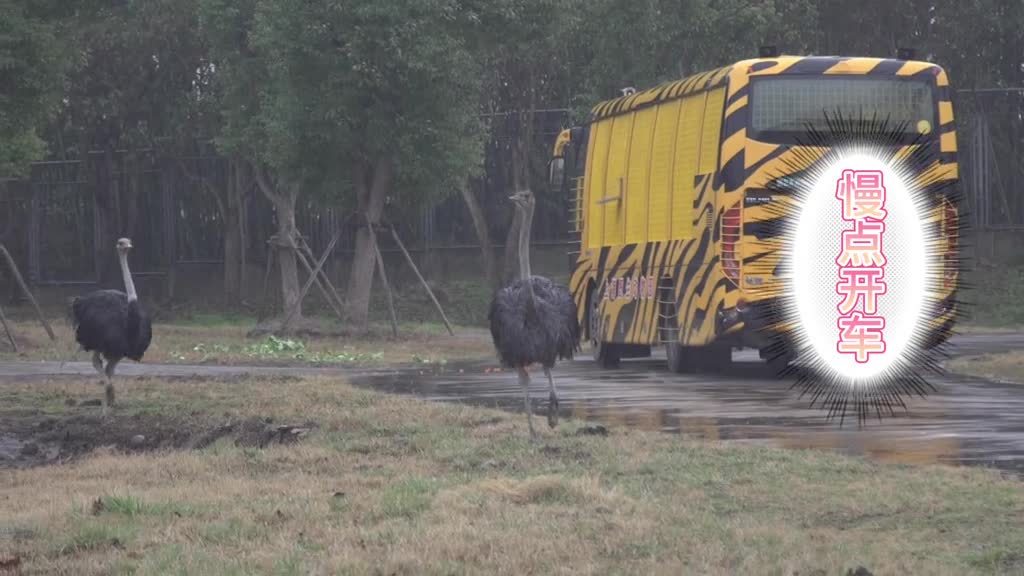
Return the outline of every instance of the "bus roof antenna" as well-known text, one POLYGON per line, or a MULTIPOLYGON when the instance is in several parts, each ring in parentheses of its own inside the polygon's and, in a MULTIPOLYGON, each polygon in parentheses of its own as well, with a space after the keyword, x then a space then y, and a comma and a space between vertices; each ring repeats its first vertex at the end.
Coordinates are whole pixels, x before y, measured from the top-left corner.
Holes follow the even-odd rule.
POLYGON ((779 56, 779 52, 777 47, 773 45, 768 45, 759 47, 759 57, 764 58, 774 58, 779 56))

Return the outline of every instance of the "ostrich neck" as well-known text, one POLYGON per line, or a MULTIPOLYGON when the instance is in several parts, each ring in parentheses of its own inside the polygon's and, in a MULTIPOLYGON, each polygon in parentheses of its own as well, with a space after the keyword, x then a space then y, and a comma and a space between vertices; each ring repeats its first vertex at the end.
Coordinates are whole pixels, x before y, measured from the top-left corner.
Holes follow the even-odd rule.
POLYGON ((120 254, 120 265, 127 295, 129 301, 133 301, 137 300, 137 296, 135 288, 129 268, 127 260, 127 253, 123 251, 120 254))
POLYGON ((529 259, 531 226, 532 228, 533 206, 528 204, 522 211, 522 219, 519 237, 519 251, 520 271, 521 277, 526 283, 529 304, 531 309, 536 310, 536 297, 533 288, 533 284, 530 280, 531 276, 530 264, 529 259))
POLYGON ((530 240, 532 225, 533 210, 532 206, 528 206, 522 210, 522 218, 519 236, 519 253, 520 273, 522 279, 529 279, 531 275, 529 256, 530 250, 530 240))

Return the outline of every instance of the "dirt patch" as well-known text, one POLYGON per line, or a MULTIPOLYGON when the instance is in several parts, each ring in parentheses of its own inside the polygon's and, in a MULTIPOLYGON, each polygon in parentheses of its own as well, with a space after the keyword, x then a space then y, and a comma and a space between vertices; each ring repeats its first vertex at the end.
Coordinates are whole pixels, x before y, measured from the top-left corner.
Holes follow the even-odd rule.
POLYGON ((105 419, 98 415, 69 415, 60 418, 36 415, 15 415, 7 414, 0 423, 0 468, 21 468, 66 463, 100 448, 105 448, 126 453, 174 449, 183 450, 204 448, 223 438, 233 439, 236 445, 262 447, 277 443, 287 444, 300 441, 318 425, 314 422, 296 423, 279 423, 268 417, 256 417, 235 421, 213 421, 171 417, 155 414, 115 415, 105 419))

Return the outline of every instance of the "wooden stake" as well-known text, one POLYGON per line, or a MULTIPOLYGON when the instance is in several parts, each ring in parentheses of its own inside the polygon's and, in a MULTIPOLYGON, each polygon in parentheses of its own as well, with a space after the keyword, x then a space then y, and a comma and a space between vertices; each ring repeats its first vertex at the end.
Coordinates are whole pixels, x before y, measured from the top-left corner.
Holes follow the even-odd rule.
POLYGON ((40 322, 43 325, 52 342, 58 340, 49 324, 45 319, 34 296, 24 281, 12 257, 4 245, 0 243, 0 250, 11 272, 22 291, 31 304, 40 322))
MULTIPOLYGON (((314 270, 307 279, 300 293, 299 302, 303 302, 309 291, 312 285, 317 279, 318 275, 340 236, 340 229, 337 229, 329 244, 318 261, 314 270)), ((292 320, 295 314, 296 307, 286 316, 281 325, 280 331, 284 332, 292 320)))
MULTIPOLYGON (((345 305, 338 294, 337 290, 324 270, 321 270, 319 274, 320 280, 325 283, 330 289, 328 292, 337 306, 339 310, 344 310, 345 305)), ((305 239, 300 235, 301 242, 300 247, 311 261, 315 259, 315 257, 311 249, 305 239)))
POLYGON ((440 304, 433 293, 428 284, 419 271, 413 260, 398 236, 394 226, 389 226, 392 235, 395 241, 419 280, 424 287, 439 312, 446 327, 450 335, 454 336, 454 332, 440 304))
MULTIPOLYGON (((340 322, 344 323, 344 316, 342 310, 337 307, 328 293, 328 291, 320 281, 319 274, 314 273, 313 269, 306 257, 294 241, 294 239, 291 239, 291 249, 294 249, 296 255, 307 271, 314 279, 315 283, 320 290, 325 299, 332 308, 338 317, 340 322)), ((334 290, 333 286, 324 274, 325 281, 330 288, 334 290)))
POLYGON ((269 289, 269 282, 275 254, 278 249, 278 247, 272 239, 268 241, 269 248, 267 254, 267 264, 264 281, 261 302, 260 316, 258 322, 262 321, 267 315, 268 306, 267 301, 269 289))
POLYGON ((2 307, 0 307, 0 323, 2 323, 3 327, 14 352, 19 352, 19 350, 5 316, 3 312, 2 307))
POLYGON ((393 337, 397 339, 398 335, 398 328, 392 293, 386 274, 384 262, 380 249, 376 231, 370 221, 368 216, 364 216, 369 227, 372 242, 382 283, 385 289, 390 318, 392 329, 393 337))

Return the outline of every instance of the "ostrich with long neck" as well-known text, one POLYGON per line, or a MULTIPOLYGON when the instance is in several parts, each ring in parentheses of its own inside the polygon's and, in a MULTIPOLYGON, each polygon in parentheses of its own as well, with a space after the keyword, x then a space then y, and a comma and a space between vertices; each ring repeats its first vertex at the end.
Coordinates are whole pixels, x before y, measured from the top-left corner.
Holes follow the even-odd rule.
POLYGON ((72 300, 71 310, 76 340, 84 350, 93 352, 93 364, 100 376, 105 387, 102 408, 104 416, 113 405, 115 398, 112 380, 116 366, 124 357, 139 362, 148 348, 152 337, 151 322, 140 306, 127 260, 132 244, 128 238, 120 238, 116 246, 126 292, 115 290, 98 290, 72 300), (105 368, 102 359, 107 361, 105 368))
POLYGON ((568 290, 547 278, 531 274, 529 257, 530 239, 535 200, 531 190, 519 191, 510 197, 522 217, 519 235, 520 278, 497 292, 492 301, 488 317, 493 341, 501 363, 507 368, 516 368, 523 391, 531 440, 537 438, 532 422, 532 410, 529 397, 530 376, 526 368, 535 363, 541 364, 549 383, 549 402, 548 421, 551 428, 557 425, 558 396, 550 370, 558 359, 570 359, 579 348, 580 332, 575 302, 568 290))

